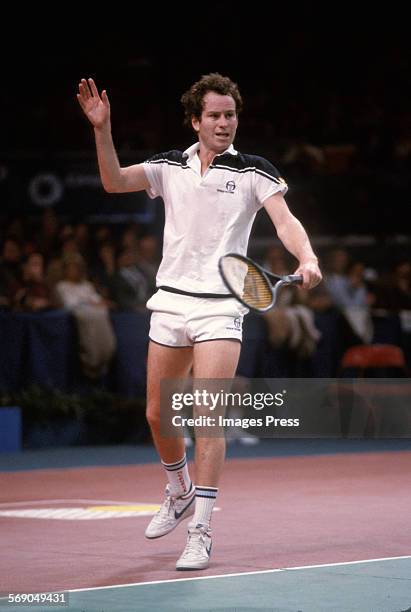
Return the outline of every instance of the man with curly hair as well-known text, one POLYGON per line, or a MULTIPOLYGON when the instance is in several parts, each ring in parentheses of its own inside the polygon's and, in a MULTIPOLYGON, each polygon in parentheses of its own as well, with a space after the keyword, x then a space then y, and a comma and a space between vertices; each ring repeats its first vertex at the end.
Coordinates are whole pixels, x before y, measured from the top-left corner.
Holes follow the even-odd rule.
POLYGON ((164 502, 146 529, 146 538, 158 538, 170 532, 183 520, 190 517, 187 544, 175 568, 179 570, 195 570, 208 568, 211 548, 210 520, 225 456, 225 437, 197 436, 195 458, 196 486, 192 483, 188 470, 183 437, 162 437, 160 429, 160 380, 187 377, 191 371, 195 379, 229 379, 235 376, 241 348, 243 315, 247 312, 226 290, 218 271, 218 258, 229 252, 246 253, 251 228, 257 211, 264 206, 285 246, 300 262, 295 274, 303 275, 305 288, 312 288, 322 280, 318 263, 304 228, 291 213, 284 199, 288 187, 276 168, 263 158, 238 152, 233 147, 242 100, 238 87, 232 80, 217 73, 202 76, 181 98, 185 113, 185 123, 194 130, 198 140, 184 152, 174 150, 156 155, 145 162, 127 167, 120 167, 111 136, 110 107, 106 91, 99 93, 93 79, 81 80, 77 97, 84 112, 94 127, 99 167, 103 185, 107 192, 128 192, 146 190, 151 197, 162 196, 165 208, 163 256, 157 275, 157 290, 146 305, 152 311, 148 360, 147 415, 155 445, 168 480, 164 502))

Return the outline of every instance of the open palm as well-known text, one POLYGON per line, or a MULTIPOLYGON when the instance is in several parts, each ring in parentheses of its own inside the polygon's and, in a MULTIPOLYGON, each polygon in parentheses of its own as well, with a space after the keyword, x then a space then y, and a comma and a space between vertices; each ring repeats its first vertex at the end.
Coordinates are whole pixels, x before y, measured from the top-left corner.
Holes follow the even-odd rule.
POLYGON ((93 79, 89 78, 88 80, 82 78, 79 84, 79 93, 77 94, 77 98, 83 111, 91 123, 96 128, 100 128, 110 120, 110 107, 107 95, 105 89, 100 96, 93 79))

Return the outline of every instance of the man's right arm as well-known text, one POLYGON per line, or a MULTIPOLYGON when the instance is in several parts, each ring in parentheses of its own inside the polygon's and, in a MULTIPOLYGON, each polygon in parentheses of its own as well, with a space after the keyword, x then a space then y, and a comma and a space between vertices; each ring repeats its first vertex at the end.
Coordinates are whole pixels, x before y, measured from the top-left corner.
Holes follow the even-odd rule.
POLYGON ((97 153, 99 168, 103 186, 107 192, 116 193, 139 191, 148 189, 150 185, 145 174, 142 164, 121 168, 114 146, 111 133, 110 106, 106 90, 102 90, 101 98, 93 79, 82 79, 79 85, 79 91, 77 98, 84 113, 94 128, 97 153))
POLYGON ((114 146, 109 123, 101 128, 94 128, 97 153, 100 174, 103 186, 106 191, 110 193, 120 193, 140 191, 150 189, 150 184, 148 181, 142 164, 137 164, 126 167, 120 167, 119 161, 114 146))

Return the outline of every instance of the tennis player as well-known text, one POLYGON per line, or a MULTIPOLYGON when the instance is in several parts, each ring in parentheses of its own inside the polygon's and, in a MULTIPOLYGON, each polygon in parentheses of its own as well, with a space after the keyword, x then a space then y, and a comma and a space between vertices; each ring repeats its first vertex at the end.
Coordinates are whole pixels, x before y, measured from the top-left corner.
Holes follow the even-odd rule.
POLYGON ((240 354, 243 317, 247 310, 228 294, 218 271, 218 258, 229 252, 246 253, 251 228, 257 211, 264 206, 283 244, 297 258, 299 265, 295 273, 304 276, 303 288, 312 288, 322 280, 318 262, 303 226, 291 213, 284 199, 287 187, 276 168, 263 158, 238 152, 233 146, 243 101, 237 85, 227 77, 212 73, 201 77, 181 98, 186 122, 196 133, 196 142, 184 152, 174 150, 156 155, 144 163, 121 168, 112 140, 109 101, 105 89, 100 95, 93 79, 82 79, 79 85, 78 101, 94 128, 100 174, 105 191, 112 193, 146 190, 150 197, 162 196, 165 207, 165 225, 162 261, 157 274, 157 292, 148 300, 147 307, 152 310, 148 359, 147 416, 154 442, 167 478, 164 502, 146 529, 146 538, 159 538, 169 533, 182 521, 190 517, 186 547, 176 565, 177 570, 198 570, 208 568, 211 548, 210 523, 225 455, 225 437, 197 437, 195 453, 196 486, 191 480, 187 464, 183 438, 162 437, 160 430, 160 380, 187 377, 191 371, 194 378, 234 378, 240 354))

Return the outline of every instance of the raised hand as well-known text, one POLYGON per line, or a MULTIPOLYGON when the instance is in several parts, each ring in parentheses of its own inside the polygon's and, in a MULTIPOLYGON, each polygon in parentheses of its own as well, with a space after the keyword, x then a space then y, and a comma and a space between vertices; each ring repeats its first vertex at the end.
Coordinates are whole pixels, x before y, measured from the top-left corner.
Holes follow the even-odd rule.
POLYGON ((110 104, 105 90, 102 91, 101 98, 98 92, 97 88, 92 78, 87 79, 81 79, 79 86, 79 93, 77 94, 77 98, 84 113, 95 128, 101 128, 108 124, 110 120, 110 104))

